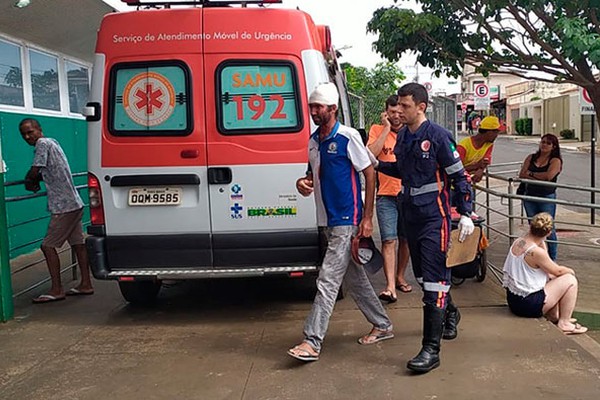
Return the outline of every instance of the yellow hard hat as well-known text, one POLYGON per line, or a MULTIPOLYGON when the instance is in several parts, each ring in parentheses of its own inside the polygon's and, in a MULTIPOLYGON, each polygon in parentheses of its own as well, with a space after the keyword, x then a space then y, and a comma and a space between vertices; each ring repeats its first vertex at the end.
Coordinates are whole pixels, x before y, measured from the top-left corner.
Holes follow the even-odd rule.
POLYGON ((501 125, 499 120, 498 117, 494 116, 487 116, 481 121, 479 125, 479 129, 494 130, 499 130, 501 125))

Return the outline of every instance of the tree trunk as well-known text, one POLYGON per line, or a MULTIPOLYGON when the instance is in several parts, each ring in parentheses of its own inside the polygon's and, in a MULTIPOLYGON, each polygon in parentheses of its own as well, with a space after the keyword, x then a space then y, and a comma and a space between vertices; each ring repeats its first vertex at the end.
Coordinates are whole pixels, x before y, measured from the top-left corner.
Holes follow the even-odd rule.
MULTIPOLYGON (((587 89, 589 95, 595 108, 596 114, 596 118, 595 131, 600 125, 600 82, 596 82, 593 87, 587 89)), ((593 130, 591 133, 592 141, 596 137, 595 133, 593 130)))

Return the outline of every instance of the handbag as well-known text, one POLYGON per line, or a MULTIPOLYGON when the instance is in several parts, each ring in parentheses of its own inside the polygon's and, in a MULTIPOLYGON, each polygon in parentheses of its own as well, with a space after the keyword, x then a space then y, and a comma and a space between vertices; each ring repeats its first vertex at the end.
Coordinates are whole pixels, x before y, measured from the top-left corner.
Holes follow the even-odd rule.
POLYGON ((519 195, 525 195, 526 193, 527 187, 527 183, 523 182, 521 182, 518 187, 516 191, 516 194, 519 195))

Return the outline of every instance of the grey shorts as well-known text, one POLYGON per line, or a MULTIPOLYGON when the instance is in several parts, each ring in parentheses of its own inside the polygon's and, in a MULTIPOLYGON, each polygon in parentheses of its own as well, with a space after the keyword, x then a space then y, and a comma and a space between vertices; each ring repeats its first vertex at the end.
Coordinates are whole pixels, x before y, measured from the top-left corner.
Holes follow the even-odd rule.
POLYGON ((47 233, 42 243, 42 246, 57 248, 61 247, 67 240, 70 246, 84 244, 84 237, 82 224, 83 208, 81 209, 65 213, 57 214, 52 214, 48 227, 47 233))

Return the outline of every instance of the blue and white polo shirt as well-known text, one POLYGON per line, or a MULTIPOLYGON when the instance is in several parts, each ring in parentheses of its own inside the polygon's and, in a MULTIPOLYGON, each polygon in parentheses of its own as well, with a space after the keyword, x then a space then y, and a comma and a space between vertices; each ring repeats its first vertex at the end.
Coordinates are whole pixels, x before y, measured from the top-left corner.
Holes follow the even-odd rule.
POLYGON ((337 122, 332 131, 323 141, 319 141, 319 128, 312 134, 308 145, 309 157, 309 169, 313 174, 314 194, 317 207, 317 221, 319 226, 329 226, 358 225, 362 218, 362 210, 363 206, 359 173, 371 165, 366 148, 358 131, 337 122))

